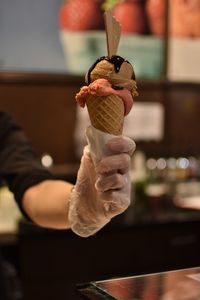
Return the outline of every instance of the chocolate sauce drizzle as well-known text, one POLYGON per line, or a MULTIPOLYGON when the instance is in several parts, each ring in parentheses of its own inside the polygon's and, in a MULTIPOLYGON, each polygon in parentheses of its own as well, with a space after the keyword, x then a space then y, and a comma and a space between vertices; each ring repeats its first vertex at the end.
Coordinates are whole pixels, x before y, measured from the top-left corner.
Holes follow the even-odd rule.
MULTIPOLYGON (((113 57, 103 56, 97 59, 95 63, 92 65, 88 71, 86 80, 87 84, 90 84, 91 82, 91 73, 98 63, 103 60, 107 60, 109 62, 114 65, 115 72, 118 73, 120 71, 121 65, 124 63, 122 62, 126 62, 130 64, 131 63, 120 56, 116 55, 111 56, 113 57)), ((135 80, 135 75, 133 71, 133 74, 132 79, 135 80)))

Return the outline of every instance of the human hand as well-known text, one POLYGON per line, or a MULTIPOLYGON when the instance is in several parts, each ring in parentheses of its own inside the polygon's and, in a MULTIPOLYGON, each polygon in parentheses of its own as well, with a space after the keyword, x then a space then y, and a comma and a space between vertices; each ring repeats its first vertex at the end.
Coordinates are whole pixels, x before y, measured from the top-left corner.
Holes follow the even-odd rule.
POLYGON ((87 131, 87 136, 89 145, 85 147, 77 177, 77 182, 71 193, 71 198, 69 206, 69 220, 72 230, 79 236, 86 237, 94 234, 110 221, 111 218, 125 211, 130 204, 131 198, 130 162, 130 157, 133 153, 135 149, 135 143, 129 138, 122 136, 115 136, 101 132, 93 127, 89 127, 87 131))

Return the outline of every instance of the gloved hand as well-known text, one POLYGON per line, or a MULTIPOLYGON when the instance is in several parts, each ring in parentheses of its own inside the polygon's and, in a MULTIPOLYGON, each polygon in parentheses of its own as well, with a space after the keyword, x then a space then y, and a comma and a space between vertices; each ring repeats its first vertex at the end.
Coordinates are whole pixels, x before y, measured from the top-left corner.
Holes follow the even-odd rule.
POLYGON ((88 140, 88 146, 85 146, 80 166, 77 176, 77 182, 71 193, 69 208, 69 220, 72 230, 79 236, 86 237, 94 234, 110 221, 111 218, 125 211, 130 204, 131 198, 130 164, 130 157, 135 149, 135 143, 129 138, 122 136, 116 136, 104 133, 91 126, 87 129, 86 135, 88 140))

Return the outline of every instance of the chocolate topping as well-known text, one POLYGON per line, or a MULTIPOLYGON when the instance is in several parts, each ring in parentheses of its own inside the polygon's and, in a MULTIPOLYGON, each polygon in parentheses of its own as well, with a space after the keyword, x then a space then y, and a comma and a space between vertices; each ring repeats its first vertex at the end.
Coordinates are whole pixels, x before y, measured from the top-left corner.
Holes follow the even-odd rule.
MULTIPOLYGON (((120 71, 121 65, 125 62, 130 64, 131 63, 120 56, 116 55, 113 55, 111 58, 107 56, 103 56, 97 59, 95 63, 92 65, 88 71, 86 79, 88 85, 89 84, 91 83, 91 76, 90 78, 91 73, 98 63, 103 60, 107 60, 109 62, 114 65, 115 72, 118 73, 120 71)), ((134 71, 131 79, 135 80, 135 76, 134 71)))

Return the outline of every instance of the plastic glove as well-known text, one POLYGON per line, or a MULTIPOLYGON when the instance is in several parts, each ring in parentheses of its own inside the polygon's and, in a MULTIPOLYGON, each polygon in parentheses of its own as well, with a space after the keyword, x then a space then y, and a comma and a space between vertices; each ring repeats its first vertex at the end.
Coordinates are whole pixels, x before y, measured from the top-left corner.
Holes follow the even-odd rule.
POLYGON ((135 149, 135 144, 130 138, 119 136, 119 137, 104 133, 91 126, 86 131, 89 146, 85 146, 80 166, 77 176, 77 182, 71 193, 69 208, 69 220, 72 230, 79 236, 86 237, 94 234, 110 221, 111 218, 125 211, 130 204, 131 196, 130 165, 130 157, 135 149))

